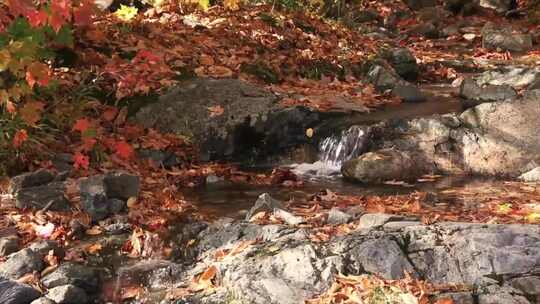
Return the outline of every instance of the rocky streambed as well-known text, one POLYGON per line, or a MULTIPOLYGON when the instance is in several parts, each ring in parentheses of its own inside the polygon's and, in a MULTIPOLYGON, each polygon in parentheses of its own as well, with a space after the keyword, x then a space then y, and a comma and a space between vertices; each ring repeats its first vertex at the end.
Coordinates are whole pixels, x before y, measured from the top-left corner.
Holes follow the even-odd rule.
MULTIPOLYGON (((178 216, 172 210, 167 220, 145 221, 142 228, 133 221, 145 217, 138 213, 137 199, 142 197, 141 184, 149 177, 115 170, 81 179, 70 178, 70 158, 59 157, 53 161, 57 171, 40 170, 11 178, 9 191, 2 196, 3 224, 11 228, 0 230, 0 304, 134 303, 303 303, 330 290, 338 276, 372 275, 386 280, 419 279, 441 287, 429 294, 429 300, 468 304, 540 303, 540 228, 537 224, 540 174, 540 69, 527 64, 489 61, 443 60, 436 63, 467 74, 453 83, 417 85, 421 70, 411 51, 397 47, 360 67, 363 82, 378 92, 403 100, 403 104, 373 111, 345 98, 334 98, 331 108, 323 110, 301 105, 283 107, 284 96, 237 79, 195 79, 184 82, 152 104, 144 106, 130 119, 146 127, 183 135, 195 141, 201 161, 230 161, 249 167, 282 165, 294 169, 307 184, 299 189, 300 182, 258 188, 246 182, 239 187, 225 177, 212 174, 203 177, 207 188, 185 190, 187 199, 202 209, 214 209, 216 217, 210 220, 195 216, 178 216), (464 186, 476 177, 526 182, 528 217, 515 213, 510 201, 499 202, 500 217, 482 217, 482 209, 471 211, 480 199, 471 189, 467 204, 439 201, 440 193, 451 191, 453 184, 418 186, 425 178, 437 180, 441 175, 458 176, 464 186), (420 211, 430 206, 446 205, 439 209, 442 220, 430 218, 420 211), (414 204, 414 212, 404 212, 395 205, 414 204), (389 206, 369 204, 376 199, 385 198, 389 206), (460 212, 469 214, 474 223, 461 221, 460 212), (334 191, 350 195, 338 202, 334 191), (29 241, 25 236, 31 229, 37 238, 29 241), (211 205, 217 203, 234 205, 223 209, 211 205), (24 226, 25 217, 32 218, 32 225, 24 226), (395 194, 410 195, 405 200, 395 194), (221 186, 217 196, 210 194, 221 186), (414 201, 421 191, 423 199, 414 201)), ((454 30, 469 37, 482 36, 484 48, 517 52, 532 49, 533 35, 487 25, 481 29, 464 26, 454 30)), ((141 149, 137 153, 169 170, 179 163, 171 151, 141 149)), ((425 37, 457 34, 433 20, 411 29, 425 37)), ((519 194, 502 187, 506 199, 520 199, 519 194)), ((424 14, 427 19, 435 19, 439 11, 431 9, 424 14)), ((412 7, 429 1, 408 1, 412 7)), ((480 1, 487 5, 498 1, 480 1)))

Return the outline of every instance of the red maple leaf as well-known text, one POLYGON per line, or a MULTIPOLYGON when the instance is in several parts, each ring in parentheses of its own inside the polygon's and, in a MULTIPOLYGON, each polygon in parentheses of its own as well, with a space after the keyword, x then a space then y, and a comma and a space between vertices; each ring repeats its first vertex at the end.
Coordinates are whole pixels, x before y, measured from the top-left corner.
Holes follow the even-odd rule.
POLYGON ((89 157, 85 155, 80 152, 76 152, 74 155, 74 168, 77 169, 81 168, 87 170, 89 167, 89 157))
POLYGON ((124 159, 130 159, 132 156, 134 152, 133 147, 128 143, 124 141, 119 141, 117 142, 116 142, 114 147, 118 156, 124 159))
POLYGON ((26 130, 24 129, 22 129, 17 131, 13 138, 13 146, 18 149, 28 138, 28 135, 26 130))
POLYGON ((81 118, 76 121, 72 129, 74 131, 78 131, 82 133, 89 129, 90 125, 91 125, 89 120, 86 118, 81 118))
POLYGON ((77 7, 74 8, 73 14, 74 22, 76 25, 83 26, 90 25, 94 16, 96 12, 96 8, 95 5, 94 0, 85 0, 77 7))
POLYGON ((42 86, 48 85, 50 78, 51 72, 48 66, 44 63, 34 62, 27 68, 26 75, 26 81, 32 89, 36 83, 42 86))
POLYGON ((41 10, 31 9, 33 10, 29 10, 26 14, 26 17, 32 27, 38 27, 46 24, 47 23, 48 15, 45 11, 41 10))

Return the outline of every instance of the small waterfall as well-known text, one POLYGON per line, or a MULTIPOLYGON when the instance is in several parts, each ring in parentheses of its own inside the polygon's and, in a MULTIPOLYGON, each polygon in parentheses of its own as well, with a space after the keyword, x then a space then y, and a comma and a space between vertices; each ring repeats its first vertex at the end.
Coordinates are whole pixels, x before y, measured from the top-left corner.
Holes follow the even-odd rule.
POLYGON ((340 173, 341 167, 345 161, 356 157, 362 154, 365 150, 369 133, 368 127, 362 126, 353 126, 348 129, 343 131, 338 135, 333 135, 322 140, 319 145, 319 161, 312 164, 298 164, 293 166, 293 170, 298 174, 305 175, 312 175, 323 176, 336 175, 340 173))

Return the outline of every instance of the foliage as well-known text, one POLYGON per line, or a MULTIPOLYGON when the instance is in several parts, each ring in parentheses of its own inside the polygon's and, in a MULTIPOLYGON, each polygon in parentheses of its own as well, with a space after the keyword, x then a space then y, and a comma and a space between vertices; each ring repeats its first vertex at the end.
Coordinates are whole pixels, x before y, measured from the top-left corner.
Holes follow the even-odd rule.
POLYGON ((93 1, 89 0, 55 0, 34 2, 26 0, 5 0, 0 2, 0 136, 0 150, 12 154, 24 146, 29 137, 29 129, 37 128, 42 114, 46 109, 48 105, 42 97, 41 92, 48 87, 54 86, 52 79, 53 71, 50 64, 55 58, 55 49, 73 46, 73 27, 86 26, 90 23, 95 12, 93 1))

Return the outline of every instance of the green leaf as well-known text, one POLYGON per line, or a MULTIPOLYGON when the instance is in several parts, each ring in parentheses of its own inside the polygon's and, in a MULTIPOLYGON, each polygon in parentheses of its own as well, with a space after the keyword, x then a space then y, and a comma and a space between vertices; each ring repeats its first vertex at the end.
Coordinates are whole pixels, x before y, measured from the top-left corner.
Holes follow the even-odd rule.
POLYGON ((59 44, 65 46, 69 47, 73 47, 74 43, 74 41, 71 27, 68 25, 64 25, 56 35, 54 41, 59 44))

